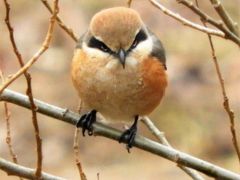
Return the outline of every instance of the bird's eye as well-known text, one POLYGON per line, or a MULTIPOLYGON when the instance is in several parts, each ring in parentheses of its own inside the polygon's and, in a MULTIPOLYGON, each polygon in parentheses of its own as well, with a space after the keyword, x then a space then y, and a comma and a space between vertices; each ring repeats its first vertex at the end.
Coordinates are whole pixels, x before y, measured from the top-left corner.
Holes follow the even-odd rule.
POLYGON ((138 42, 136 39, 135 39, 132 44, 131 47, 131 48, 135 48, 137 46, 138 42))
POLYGON ((100 49, 100 50, 105 52, 112 53, 111 49, 107 47, 104 43, 98 40, 94 37, 92 37, 89 41, 88 46, 94 48, 100 49))
POLYGON ((100 47, 101 50, 105 52, 108 52, 109 50, 109 48, 105 45, 103 43, 100 47))
POLYGON ((141 29, 136 36, 132 44, 130 49, 132 49, 136 47, 140 42, 146 40, 147 38, 147 36, 143 29, 141 29))

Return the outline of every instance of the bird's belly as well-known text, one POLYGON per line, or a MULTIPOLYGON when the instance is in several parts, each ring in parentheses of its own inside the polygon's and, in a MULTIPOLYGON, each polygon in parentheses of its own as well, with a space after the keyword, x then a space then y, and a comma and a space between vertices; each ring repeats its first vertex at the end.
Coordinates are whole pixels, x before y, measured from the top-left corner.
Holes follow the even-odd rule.
POLYGON ((105 69, 100 69, 94 74, 93 78, 88 78, 84 75, 82 81, 85 85, 81 90, 80 94, 79 94, 85 105, 91 109, 95 109, 101 113, 104 116, 109 119, 118 120, 126 120, 131 118, 138 114, 137 105, 138 101, 142 100, 141 93, 143 89, 141 78, 140 76, 139 78, 136 72, 127 73, 129 72, 118 73, 114 73, 105 69))

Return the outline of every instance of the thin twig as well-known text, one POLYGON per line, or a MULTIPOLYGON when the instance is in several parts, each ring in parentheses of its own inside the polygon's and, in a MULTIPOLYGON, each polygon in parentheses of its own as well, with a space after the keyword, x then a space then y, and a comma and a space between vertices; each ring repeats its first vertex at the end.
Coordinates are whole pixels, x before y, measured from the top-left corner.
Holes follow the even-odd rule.
POLYGON ((225 35, 222 31, 216 30, 209 28, 207 28, 198 24, 194 23, 190 21, 185 18, 184 18, 178 14, 177 14, 170 10, 165 7, 158 2, 154 0, 149 0, 153 5, 159 9, 165 14, 175 19, 180 22, 184 25, 188 26, 194 29, 201 31, 205 33, 210 33, 210 34, 224 38, 225 36, 225 35))
POLYGON ((15 80, 19 77, 31 67, 39 58, 49 47, 52 37, 52 35, 54 27, 56 17, 59 10, 57 4, 58 0, 55 0, 54 3, 54 12, 51 17, 48 29, 47 34, 43 43, 39 50, 35 53, 33 57, 20 69, 5 82, 0 88, 0 95, 6 87, 7 87, 15 80))
POLYGON ((129 8, 130 8, 133 0, 127 0, 127 4, 129 8))
POLYGON ((218 14, 221 18, 230 31, 234 33, 235 35, 239 37, 239 31, 237 25, 237 23, 233 21, 233 20, 224 7, 219 0, 210 0, 210 1, 218 14))
MULTIPOLYGON (((178 164, 192 168, 201 172, 207 175, 220 179, 240 179, 240 175, 227 170, 220 167, 187 154, 166 146, 158 143, 147 138, 137 135, 133 143, 133 146, 156 155, 163 157, 178 164)), ((79 119, 79 114, 68 111, 65 109, 58 107, 42 102, 38 100, 34 100, 37 107, 38 112, 62 121, 66 122, 75 126, 79 119)), ((0 96, 0 101, 6 101, 26 108, 30 108, 30 104, 27 97, 19 93, 6 89, 0 96)), ((118 141, 122 133, 121 131, 115 129, 105 125, 99 122, 93 123, 93 128, 94 134, 108 138, 118 141)), ((126 143, 126 139, 123 141, 126 143)))
MULTIPOLYGON (((26 71, 25 70, 24 75, 27 83, 27 87, 26 94, 28 95, 31 106, 32 116, 32 122, 34 127, 34 131, 37 147, 37 162, 36 175, 37 179, 40 179, 41 177, 42 165, 42 141, 40 135, 38 123, 37 118, 36 107, 33 100, 32 84, 31 79, 31 74, 26 71)), ((6 1, 8 0, 4 0, 5 5, 6 9, 6 16, 5 21, 9 31, 10 40, 15 54, 19 63, 21 68, 25 65, 24 64, 21 54, 18 49, 15 40, 14 35, 14 31, 11 25, 10 20, 10 4, 6 1)))
MULTIPOLYGON (((1 158, 0 159, 0 169, 4 171, 9 175, 14 176, 18 176, 29 179, 34 180, 38 179, 37 178, 35 174, 35 169, 25 168, 27 167, 21 166, 16 164, 5 160, 1 158)), ((42 179, 45 180, 66 180, 63 178, 59 177, 49 174, 42 172, 42 179)))
POLYGON ((197 7, 193 2, 186 0, 177 0, 179 3, 184 5, 194 12, 196 14, 203 20, 214 26, 220 30, 225 33, 225 38, 231 40, 237 44, 239 47, 240 45, 240 38, 230 30, 225 27, 222 21, 218 21, 214 19, 210 16, 197 7))
MULTIPOLYGON (((12 142, 11 128, 10 121, 11 114, 9 110, 8 105, 5 101, 3 104, 4 104, 5 117, 6 123, 6 128, 7 132, 6 137, 6 142, 8 147, 9 153, 12 159, 15 164, 18 164, 18 161, 17 156, 13 149, 12 142)), ((0 69, 0 77, 2 81, 3 83, 4 81, 4 77, 2 72, 0 69)), ((20 180, 24 180, 20 177, 19 178, 20 180)))
POLYGON ((74 144, 73 146, 75 158, 76 164, 78 168, 81 180, 87 180, 86 176, 83 170, 80 159, 79 146, 79 133, 80 135, 79 131, 80 132, 79 128, 75 128, 74 139, 74 144))
MULTIPOLYGON (((82 165, 80 160, 79 139, 79 130, 80 132, 79 128, 75 128, 74 139, 73 149, 74 151, 75 160, 77 167, 78 168, 81 180, 87 180, 87 178, 83 170, 82 165)), ((79 102, 77 110, 79 114, 82 112, 82 102, 80 99, 79 102)))
MULTIPOLYGON (((150 119, 149 117, 145 116, 141 119, 142 121, 148 128, 152 133, 159 141, 162 144, 169 147, 172 147, 169 143, 164 135, 164 133, 159 130, 150 119)), ((179 164, 178 165, 179 169, 180 168, 189 175, 192 179, 197 180, 204 180, 204 178, 198 173, 194 170, 186 167, 179 164)))
MULTIPOLYGON (((212 57, 216 71, 217 75, 221 88, 223 99, 223 104, 224 108, 227 113, 229 117, 230 123, 230 128, 232 135, 232 141, 236 152, 238 157, 239 163, 240 161, 240 152, 238 144, 237 135, 236 137, 235 122, 235 118, 234 113, 231 109, 229 104, 229 100, 227 95, 225 86, 224 81, 220 68, 217 57, 216 56, 215 49, 213 43, 212 38, 210 34, 207 34, 208 36, 209 41, 211 49, 212 57)), ((206 23, 201 18, 203 25, 207 27, 206 23)), ((198 0, 195 0, 197 6, 199 6, 198 4, 198 0)))
MULTIPOLYGON (((58 17, 57 15, 56 20, 58 24, 76 43, 78 40, 78 38, 74 33, 72 29, 65 25, 59 16, 58 17)), ((41 1, 52 15, 53 11, 47 0, 41 0, 41 1)))
POLYGON ((8 146, 9 152, 11 156, 14 163, 17 164, 18 164, 17 156, 14 151, 13 149, 12 142, 11 133, 10 118, 11 117, 10 112, 8 108, 8 105, 5 101, 4 104, 5 114, 6 124, 7 134, 6 138, 6 142, 8 146))

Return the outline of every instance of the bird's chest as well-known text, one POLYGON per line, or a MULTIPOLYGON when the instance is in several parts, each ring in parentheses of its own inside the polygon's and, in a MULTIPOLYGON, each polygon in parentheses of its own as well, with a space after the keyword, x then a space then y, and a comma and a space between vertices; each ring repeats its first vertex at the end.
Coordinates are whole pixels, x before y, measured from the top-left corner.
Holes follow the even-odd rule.
POLYGON ((83 92, 87 92, 87 96, 95 97, 101 102, 105 101, 109 101, 112 99, 118 99, 123 101, 126 100, 135 94, 141 89, 142 85, 142 79, 141 74, 139 70, 139 65, 137 61, 131 61, 131 64, 126 61, 126 65, 124 69, 121 64, 117 61, 110 61, 106 63, 100 63, 96 65, 92 68, 87 69, 85 68, 81 78, 85 85, 86 90, 83 92))

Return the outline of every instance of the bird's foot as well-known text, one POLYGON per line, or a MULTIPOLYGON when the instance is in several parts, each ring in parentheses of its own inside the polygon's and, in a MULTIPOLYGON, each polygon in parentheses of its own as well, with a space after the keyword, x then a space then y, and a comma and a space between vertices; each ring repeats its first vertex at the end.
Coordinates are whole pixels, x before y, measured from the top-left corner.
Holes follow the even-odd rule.
POLYGON ((85 136, 85 132, 87 129, 88 133, 89 136, 93 135, 93 129, 92 125, 96 120, 96 115, 97 111, 95 110, 93 110, 81 116, 79 120, 76 125, 78 127, 82 127, 82 132, 83 136, 85 136))
POLYGON ((133 143, 137 132, 137 128, 138 116, 137 117, 136 115, 135 120, 133 124, 130 128, 123 132, 119 139, 119 143, 125 142, 127 143, 126 147, 129 153, 130 153, 130 148, 132 148, 133 143))

